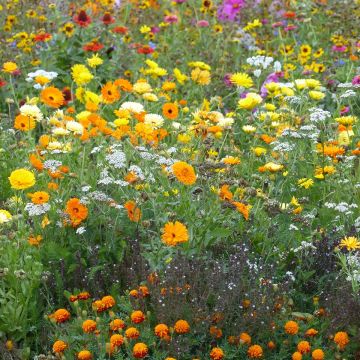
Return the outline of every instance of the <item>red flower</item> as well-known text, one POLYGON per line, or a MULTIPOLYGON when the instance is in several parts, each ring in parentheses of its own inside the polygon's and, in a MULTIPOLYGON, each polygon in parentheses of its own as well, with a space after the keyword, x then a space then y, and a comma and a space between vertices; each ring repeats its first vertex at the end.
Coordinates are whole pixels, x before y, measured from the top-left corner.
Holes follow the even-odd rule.
POLYGON ((104 45, 100 43, 96 40, 92 41, 91 42, 84 45, 83 48, 84 51, 90 51, 97 52, 105 47, 104 46, 104 45))
POLYGON ((114 28, 113 27, 112 32, 116 33, 127 34, 128 30, 128 28, 123 26, 118 26, 114 28))
POLYGON ((115 21, 114 16, 113 18, 109 12, 106 12, 103 16, 102 18, 102 22, 106 25, 108 25, 114 23, 115 21))
POLYGON ((64 87, 62 91, 64 98, 64 103, 66 104, 73 100, 73 95, 72 97, 71 89, 68 87, 64 87))
POLYGON ((86 11, 82 10, 76 15, 75 15, 73 19, 75 23, 82 27, 86 27, 90 24, 92 20, 91 19, 87 14, 86 11))
POLYGON ((1 79, 0 80, 0 88, 6 85, 7 83, 7 82, 1 79))
POLYGON ((294 18, 296 17, 296 13, 292 11, 288 11, 284 13, 283 16, 284 18, 289 19, 294 18))
POLYGON ((138 48, 137 51, 140 54, 150 54, 154 52, 154 49, 147 45, 145 45, 143 46, 138 48))
POLYGON ((36 42, 45 42, 51 39, 52 37, 52 35, 48 33, 40 33, 42 34, 35 35, 34 40, 36 42))

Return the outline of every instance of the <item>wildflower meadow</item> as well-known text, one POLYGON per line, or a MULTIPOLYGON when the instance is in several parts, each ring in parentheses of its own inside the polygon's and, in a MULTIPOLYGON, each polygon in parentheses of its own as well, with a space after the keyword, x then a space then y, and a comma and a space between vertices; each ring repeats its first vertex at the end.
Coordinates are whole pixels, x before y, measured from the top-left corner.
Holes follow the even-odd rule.
POLYGON ((360 0, 0 0, 0 360, 251 360, 360 360, 360 0))

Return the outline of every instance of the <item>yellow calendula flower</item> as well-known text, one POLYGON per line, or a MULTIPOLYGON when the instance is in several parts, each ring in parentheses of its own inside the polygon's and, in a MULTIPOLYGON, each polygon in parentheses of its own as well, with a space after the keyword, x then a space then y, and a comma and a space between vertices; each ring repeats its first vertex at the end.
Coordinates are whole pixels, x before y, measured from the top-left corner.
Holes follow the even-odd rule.
POLYGON ((173 73, 176 79, 181 85, 185 83, 189 78, 184 74, 177 68, 176 67, 173 71, 173 73))
POLYGON ((90 82, 93 78, 94 77, 86 66, 81 64, 76 64, 71 68, 73 80, 77 83, 76 84, 80 86, 85 85, 90 82))
POLYGON ((94 68, 103 64, 103 60, 97 55, 99 54, 93 54, 93 56, 92 57, 87 59, 87 61, 88 65, 92 68, 94 68))
POLYGON ((147 93, 152 91, 150 84, 145 81, 140 81, 138 80, 133 86, 133 91, 139 94, 142 94, 147 93))
POLYGON ((319 91, 311 90, 313 91, 309 91, 309 95, 312 99, 317 101, 322 100, 325 96, 325 94, 320 91, 319 91))
POLYGON ((17 169, 12 172, 8 178, 13 189, 20 190, 29 188, 35 185, 36 181, 33 172, 30 171, 25 169, 17 169))
POLYGON ((355 116, 344 116, 336 118, 335 117, 335 121, 342 125, 352 125, 357 121, 357 117, 355 116))
POLYGON ((241 99, 238 101, 238 105, 240 109, 252 110, 253 109, 262 102, 262 97, 259 95, 255 93, 248 93, 245 98, 241 99))
POLYGON ((348 146, 351 142, 351 138, 350 134, 346 131, 341 131, 338 135, 338 144, 341 146, 348 146))
POLYGON ((198 67, 196 67, 191 73, 191 78, 192 80, 200 85, 206 85, 210 84, 211 80, 211 75, 209 71, 207 70, 202 70, 198 67))
POLYGON ((261 147, 256 147, 252 149, 252 150, 257 157, 259 157, 266 154, 267 152, 267 150, 265 148, 261 147))
POLYGON ((15 72, 14 71, 18 68, 16 63, 12 62, 6 62, 3 64, 2 71, 9 73, 15 72))
POLYGON ((211 67, 207 64, 201 61, 197 61, 193 62, 189 62, 188 65, 189 67, 198 68, 202 70, 206 70, 210 71, 211 69, 211 67))

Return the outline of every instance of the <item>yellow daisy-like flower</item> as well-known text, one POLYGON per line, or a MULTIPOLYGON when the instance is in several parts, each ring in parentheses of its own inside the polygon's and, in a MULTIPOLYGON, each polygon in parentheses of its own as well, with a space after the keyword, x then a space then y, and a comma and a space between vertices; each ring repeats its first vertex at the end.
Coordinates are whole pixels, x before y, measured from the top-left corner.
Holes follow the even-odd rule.
POLYGON ((31 187, 35 185, 35 178, 34 174, 30 171, 25 169, 18 169, 13 171, 10 175, 9 180, 12 188, 17 190, 26 189, 31 187))
POLYGON ((210 83, 211 79, 211 75, 209 71, 207 70, 202 70, 198 67, 191 71, 191 77, 193 81, 201 85, 207 85, 210 83))
POLYGON ((15 71, 16 69, 17 71, 17 67, 16 63, 12 62, 5 62, 3 65, 2 69, 4 72, 11 73, 15 71))
POLYGON ((238 103, 239 108, 248 110, 252 110, 253 109, 262 102, 262 97, 259 95, 255 93, 248 93, 245 98, 239 100, 238 103))
POLYGON ((355 237, 353 236, 349 236, 351 237, 346 237, 342 239, 338 247, 345 248, 349 251, 357 250, 360 249, 360 244, 359 240, 355 237))
POLYGON ((335 118, 335 121, 342 125, 350 125, 354 124, 357 120, 357 117, 355 116, 343 116, 341 117, 335 118))
POLYGON ((85 85, 90 82, 93 78, 93 76, 89 70, 85 65, 80 64, 76 64, 71 68, 72 72, 72 76, 77 85, 81 85, 79 86, 85 85))
POLYGON ((311 179, 305 178, 303 178, 298 180, 298 186, 307 189, 313 185, 314 183, 315 182, 311 179))
POLYGON ((313 91, 309 91, 309 96, 314 100, 318 100, 316 101, 322 100, 325 96, 325 94, 323 92, 319 91, 311 90, 313 91))
POLYGON ((173 71, 173 73, 176 79, 181 85, 185 83, 185 81, 189 80, 188 79, 188 76, 187 76, 181 72, 178 68, 175 68, 173 71))
POLYGON ((163 234, 162 235, 162 240, 166 245, 170 246, 174 246, 180 243, 188 242, 189 238, 188 231, 185 225, 178 221, 174 222, 176 223, 170 222, 167 223, 162 230, 163 234))
POLYGON ((103 60, 97 55, 99 54, 93 54, 93 56, 92 57, 87 59, 87 61, 88 65, 92 68, 94 68, 102 64, 103 62, 103 60))
POLYGON ((235 73, 231 75, 230 79, 231 83, 232 83, 239 87, 249 88, 253 86, 253 81, 249 75, 245 73, 235 73))
POLYGON ((0 224, 2 224, 8 222, 12 219, 12 215, 7 210, 1 209, 0 210, 0 224))

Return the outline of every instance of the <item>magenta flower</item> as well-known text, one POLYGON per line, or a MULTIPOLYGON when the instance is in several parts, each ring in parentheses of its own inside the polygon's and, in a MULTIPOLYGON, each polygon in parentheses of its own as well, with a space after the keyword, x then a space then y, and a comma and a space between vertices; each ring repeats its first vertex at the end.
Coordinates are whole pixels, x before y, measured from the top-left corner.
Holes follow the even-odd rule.
POLYGON ((223 4, 219 6, 218 13, 218 18, 219 20, 228 21, 234 21, 236 17, 239 13, 241 9, 245 6, 245 0, 224 0, 223 4))
POLYGON ((356 75, 352 80, 352 84, 355 85, 360 85, 360 75, 356 75))
POLYGON ((200 27, 207 27, 209 26, 209 22, 206 20, 200 20, 197 22, 197 26, 200 27))
POLYGON ((164 21, 167 23, 177 23, 178 21, 178 17, 176 15, 172 14, 171 15, 165 16, 164 21))

